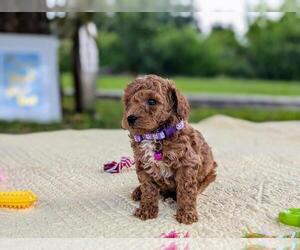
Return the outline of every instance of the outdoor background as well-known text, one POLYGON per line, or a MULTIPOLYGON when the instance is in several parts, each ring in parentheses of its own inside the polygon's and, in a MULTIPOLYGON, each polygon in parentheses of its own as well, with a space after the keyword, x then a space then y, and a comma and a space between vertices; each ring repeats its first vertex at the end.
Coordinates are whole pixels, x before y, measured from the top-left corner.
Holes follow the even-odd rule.
MULTIPOLYGON (((8 122, 0 121, 0 131, 10 133, 23 133, 39 131, 73 128, 77 129, 98 128, 120 128, 120 122, 122 114, 122 108, 120 100, 110 100, 98 98, 93 112, 75 112, 73 95, 74 83, 72 72, 72 31, 76 18, 87 18, 95 23, 98 30, 97 43, 99 47, 99 73, 96 84, 99 92, 106 93, 121 93, 126 85, 132 81, 136 76, 143 74, 156 74, 173 79, 179 89, 187 95, 205 94, 214 98, 226 95, 230 100, 240 96, 247 102, 248 97, 264 96, 271 100, 280 96, 294 98, 300 95, 300 14, 290 12, 264 13, 244 12, 242 16, 237 17, 233 14, 215 14, 186 13, 109 13, 78 14, 74 17, 64 13, 48 13, 47 17, 50 23, 51 33, 55 34, 60 40, 59 57, 60 81, 62 92, 63 114, 63 121, 55 124, 38 124, 27 122, 8 122)), ((266 107, 230 105, 213 105, 193 105, 190 121, 197 122, 207 117, 217 114, 222 114, 253 121, 294 120, 300 120, 300 112, 299 107, 266 107)))

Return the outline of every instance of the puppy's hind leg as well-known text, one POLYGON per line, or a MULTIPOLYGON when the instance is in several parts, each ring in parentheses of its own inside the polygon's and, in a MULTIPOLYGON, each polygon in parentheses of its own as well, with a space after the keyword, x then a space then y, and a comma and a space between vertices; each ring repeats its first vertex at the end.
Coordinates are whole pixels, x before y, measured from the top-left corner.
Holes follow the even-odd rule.
POLYGON ((141 199, 142 192, 141 191, 141 187, 139 186, 135 188, 131 195, 132 199, 135 201, 140 201, 141 199))
POLYGON ((216 177, 216 170, 215 170, 217 166, 216 162, 213 162, 214 166, 213 168, 208 174, 201 182, 199 180, 197 187, 198 194, 202 193, 207 187, 211 182, 215 181, 216 177))

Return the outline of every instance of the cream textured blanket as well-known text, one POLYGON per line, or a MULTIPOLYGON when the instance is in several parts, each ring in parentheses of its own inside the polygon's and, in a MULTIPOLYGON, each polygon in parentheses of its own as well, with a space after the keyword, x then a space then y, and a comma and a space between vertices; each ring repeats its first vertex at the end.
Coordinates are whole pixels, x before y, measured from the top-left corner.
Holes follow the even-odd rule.
POLYGON ((119 159, 122 155, 132 155, 126 131, 113 130, 63 131, 22 135, 0 135, 0 167, 8 177, 8 182, 0 184, 1 190, 24 189, 31 189, 38 195, 39 200, 35 208, 22 211, 0 210, 0 237, 156 237, 163 233, 174 229, 180 231, 189 231, 192 237, 241 237, 246 227, 256 232, 268 232, 275 234, 291 232, 296 229, 279 224, 276 219, 278 212, 286 208, 300 206, 300 122, 263 123, 257 124, 221 116, 216 116, 195 125, 202 132, 213 149, 218 165, 218 178, 198 199, 199 222, 190 226, 180 225, 174 218, 176 205, 170 201, 160 202, 160 210, 158 219, 143 221, 131 216, 138 203, 131 200, 130 193, 138 184, 134 169, 120 174, 107 174, 102 171, 103 162, 119 159))

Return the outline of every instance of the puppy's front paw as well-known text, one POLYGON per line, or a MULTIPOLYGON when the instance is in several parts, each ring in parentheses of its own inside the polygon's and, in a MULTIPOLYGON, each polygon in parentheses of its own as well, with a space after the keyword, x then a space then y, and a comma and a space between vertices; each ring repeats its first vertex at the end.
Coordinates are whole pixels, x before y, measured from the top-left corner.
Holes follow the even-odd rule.
POLYGON ((198 217, 196 209, 189 210, 179 209, 176 214, 176 218, 178 222, 185 224, 191 224, 198 221, 198 217))
POLYGON ((152 219, 157 217, 158 215, 158 206, 146 206, 148 207, 138 208, 137 208, 134 214, 134 215, 142 220, 152 219))

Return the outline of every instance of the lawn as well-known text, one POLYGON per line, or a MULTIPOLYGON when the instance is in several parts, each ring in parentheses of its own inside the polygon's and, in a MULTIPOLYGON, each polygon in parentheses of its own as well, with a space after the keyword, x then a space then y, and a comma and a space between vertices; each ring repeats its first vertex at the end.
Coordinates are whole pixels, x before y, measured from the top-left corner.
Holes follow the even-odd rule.
MULTIPOLYGON (((249 79, 235 79, 222 77, 214 78, 179 77, 172 77, 179 89, 186 93, 200 93, 223 94, 246 94, 269 95, 280 95, 293 96, 300 95, 300 82, 276 81, 265 80, 249 79)), ((98 88, 105 90, 121 90, 135 78, 129 75, 118 75, 114 76, 110 75, 106 75, 98 78, 97 83, 98 88)), ((72 88, 72 78, 70 74, 66 73, 62 75, 62 82, 64 87, 72 88)))
MULTIPOLYGON (((87 113, 81 114, 74 114, 72 111, 73 103, 73 99, 67 96, 64 100, 64 106, 65 112, 63 120, 61 123, 49 124, 46 125, 33 123, 15 122, 0 122, 0 133, 25 133, 43 131, 49 131, 63 129, 78 129, 101 128, 120 128, 120 124, 122 115, 122 104, 118 101, 97 101, 96 107, 97 115, 94 117, 87 113)), ((262 122, 260 121, 281 120, 300 120, 300 111, 292 110, 284 110, 276 109, 270 110, 246 108, 225 108, 221 109, 202 107, 204 108, 194 108, 191 113, 190 122, 196 123, 205 118, 218 114, 222 114, 248 120, 262 122)))
MULTIPOLYGON (((98 100, 96 104, 96 115, 94 116, 86 113, 82 114, 75 114, 73 111, 73 98, 69 97, 65 97, 63 101, 64 113, 64 117, 62 123, 49 124, 45 125, 33 123, 15 122, 0 122, 0 133, 24 133, 42 131, 48 131, 62 129, 77 129, 100 128, 120 128, 120 123, 122 115, 122 104, 118 101, 98 100)), ((287 95, 291 96, 300 95, 300 82, 269 81, 263 80, 244 80, 224 78, 206 79, 202 78, 182 77, 174 77, 177 87, 186 93, 195 93, 234 94, 255 94, 278 95, 287 95)), ((200 107, 198 108, 193 108, 190 117, 190 121, 194 123, 216 114, 222 114, 247 120, 260 122, 265 121, 300 120, 300 110, 269 109, 257 108, 241 108, 237 107, 219 108, 200 107)), ((125 74, 124 76, 104 76, 99 78, 97 83, 99 88, 107 90, 120 90, 134 78, 125 74)), ((71 75, 65 73, 62 77, 63 87, 68 88, 72 87, 71 75)))

